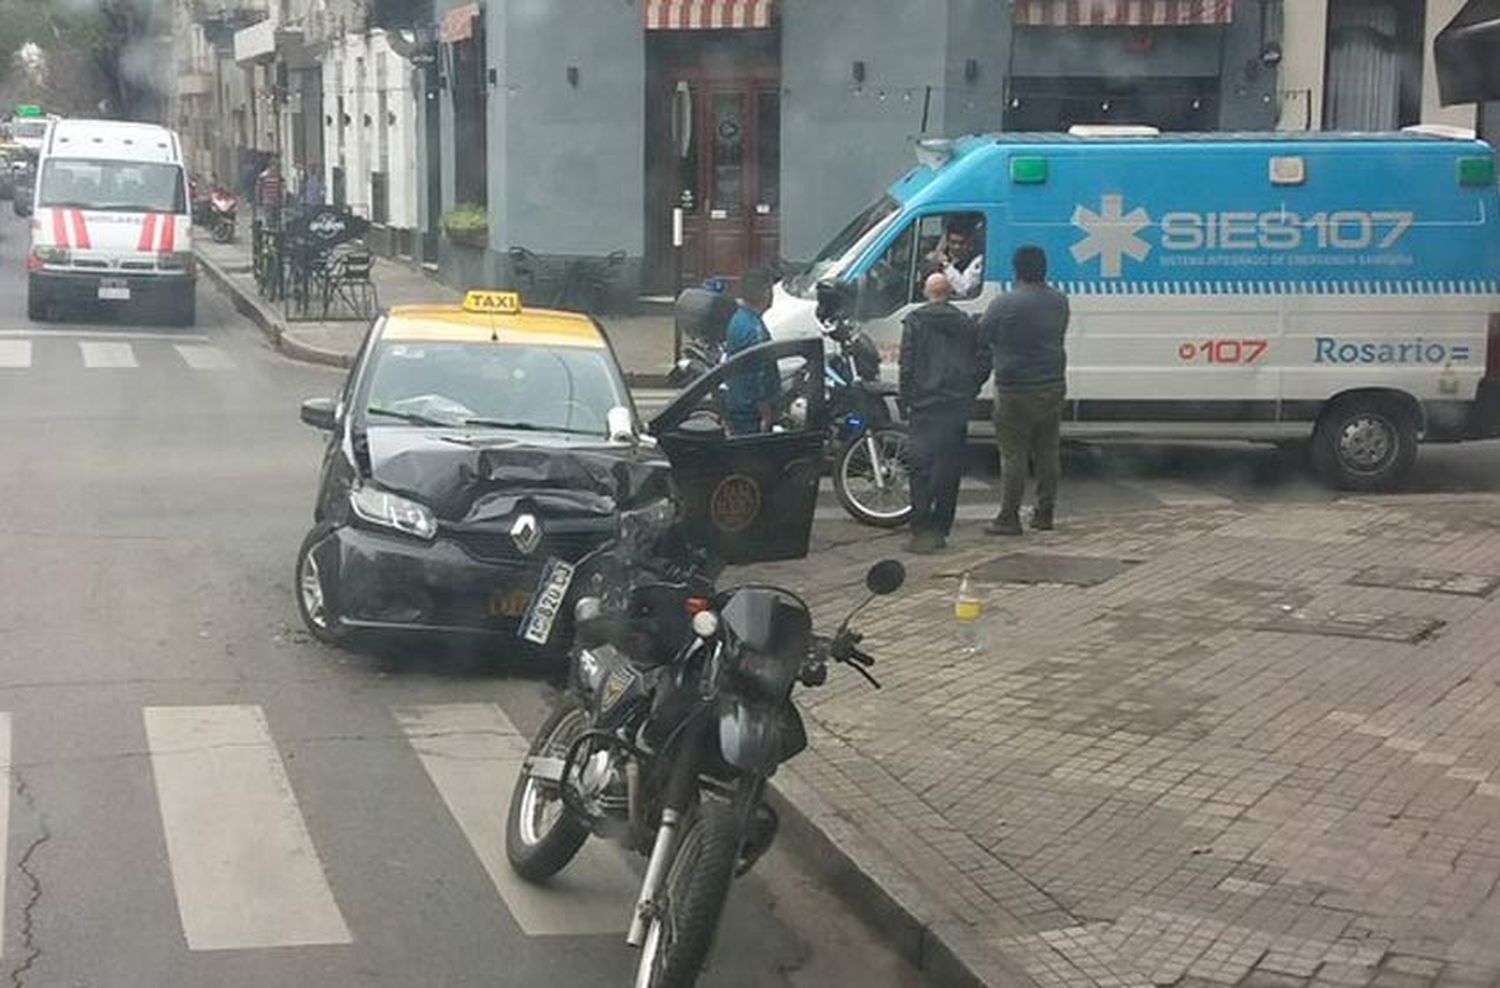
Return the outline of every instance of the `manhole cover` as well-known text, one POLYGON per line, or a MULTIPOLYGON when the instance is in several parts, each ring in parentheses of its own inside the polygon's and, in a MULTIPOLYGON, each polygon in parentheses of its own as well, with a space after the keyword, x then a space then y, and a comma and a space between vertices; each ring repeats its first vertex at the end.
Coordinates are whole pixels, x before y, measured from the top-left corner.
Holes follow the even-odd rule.
POLYGON ((1500 587, 1500 577, 1487 575, 1411 568, 1376 566, 1362 570, 1349 580, 1352 585, 1417 591, 1486 598, 1500 587))
POLYGON ((1273 613, 1256 616, 1246 622, 1246 626, 1256 630, 1336 637, 1342 637, 1402 643, 1417 643, 1430 637, 1443 627, 1445 622, 1436 618, 1404 615, 1386 615, 1328 612, 1321 613, 1279 609, 1273 613))
POLYGON ((1136 561, 1094 557, 1015 553, 994 559, 972 570, 971 574, 975 579, 992 583, 1046 584, 1062 584, 1088 587, 1100 584, 1128 570, 1136 561))

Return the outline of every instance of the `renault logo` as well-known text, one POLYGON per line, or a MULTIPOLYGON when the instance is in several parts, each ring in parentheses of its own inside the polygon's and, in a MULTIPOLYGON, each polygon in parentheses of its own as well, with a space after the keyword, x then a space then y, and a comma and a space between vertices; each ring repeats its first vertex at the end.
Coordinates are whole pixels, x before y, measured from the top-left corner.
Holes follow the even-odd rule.
POLYGON ((530 555, 536 551, 542 540, 542 531, 538 520, 530 513, 519 516, 510 530, 510 534, 518 550, 525 555, 530 555))

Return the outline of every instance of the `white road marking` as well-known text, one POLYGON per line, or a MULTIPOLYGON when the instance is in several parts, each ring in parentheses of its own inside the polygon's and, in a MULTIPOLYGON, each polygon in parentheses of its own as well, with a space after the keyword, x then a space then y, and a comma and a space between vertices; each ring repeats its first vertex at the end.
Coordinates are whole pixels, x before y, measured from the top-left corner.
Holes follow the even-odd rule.
MULTIPOLYGON (((8 833, 10 814, 12 731, 11 715, 7 712, 0 712, 0 855, 4 855, 8 845, 8 833)), ((0 868, 0 929, 4 929, 5 874, 8 868, 0 868)), ((0 937, 0 955, 3 955, 3 943, 4 937, 0 937)))
POLYGON ((132 347, 129 343, 88 341, 80 341, 79 345, 85 367, 92 368, 135 368, 137 364, 132 347))
POLYGON ((352 938, 330 889, 260 706, 146 707, 143 713, 179 912, 188 947, 193 950, 238 949, 317 944, 347 944, 352 938))
POLYGON ((114 340, 155 340, 179 342, 208 342, 208 337, 200 334, 98 330, 79 330, 38 328, 25 330, 0 330, 0 338, 44 338, 48 337, 114 340))
POLYGON ((187 345, 177 344, 174 348, 190 368, 197 370, 233 370, 236 365, 227 353, 217 347, 204 345, 187 345))
POLYGON ((23 368, 30 367, 32 362, 32 343, 28 340, 0 340, 0 367, 7 368, 23 368))
POLYGON ((520 928, 528 935, 622 934, 628 926, 640 880, 627 865, 624 850, 591 838, 572 863, 546 886, 529 885, 512 872, 505 852, 505 830, 510 796, 529 745, 499 707, 489 702, 405 707, 394 713, 430 777, 520 928))

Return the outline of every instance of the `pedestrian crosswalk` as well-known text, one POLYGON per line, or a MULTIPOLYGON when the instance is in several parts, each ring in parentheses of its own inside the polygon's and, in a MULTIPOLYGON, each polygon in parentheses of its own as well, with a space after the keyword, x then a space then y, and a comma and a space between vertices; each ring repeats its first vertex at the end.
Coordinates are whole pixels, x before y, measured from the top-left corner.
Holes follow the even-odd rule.
POLYGON ((175 364, 188 370, 209 372, 234 370, 237 366, 235 359, 225 350, 208 342, 206 337, 158 335, 146 337, 132 336, 126 339, 111 339, 106 336, 73 336, 61 332, 33 338, 0 338, 0 373, 36 369, 43 366, 70 367, 103 371, 133 370, 152 364, 175 364))
MULTIPOLYGON (((140 710, 150 771, 139 784, 154 789, 155 819, 165 850, 164 873, 146 880, 173 889, 180 943, 193 952, 347 945, 361 938, 349 918, 369 911, 353 887, 342 898, 324 862, 350 853, 345 845, 328 847, 345 829, 328 823, 328 793, 296 784, 287 769, 296 752, 296 742, 279 743, 261 706, 254 704, 147 706, 140 710), (318 817, 324 826, 310 829, 308 819, 318 817)), ((565 872, 547 886, 528 886, 512 873, 505 852, 506 813, 510 795, 529 743, 497 703, 464 702, 393 707, 386 711, 397 748, 381 743, 346 749, 365 763, 344 765, 338 788, 338 812, 356 813, 380 801, 381 792, 349 790, 349 779, 388 780, 391 758, 414 758, 432 787, 411 802, 415 812, 433 815, 419 826, 428 832, 447 814, 473 854, 448 855, 453 879, 482 872, 520 931, 528 937, 619 935, 627 928, 639 879, 630 856, 615 844, 591 840, 565 872)), ((0 848, 24 828, 10 817, 10 759, 13 723, 30 751, 48 725, 0 710, 0 848)), ((358 871, 377 871, 388 862, 368 859, 358 871)), ((5 869, 0 869, 0 909, 4 903, 5 869)), ((8 930, 18 918, 5 916, 8 930)))

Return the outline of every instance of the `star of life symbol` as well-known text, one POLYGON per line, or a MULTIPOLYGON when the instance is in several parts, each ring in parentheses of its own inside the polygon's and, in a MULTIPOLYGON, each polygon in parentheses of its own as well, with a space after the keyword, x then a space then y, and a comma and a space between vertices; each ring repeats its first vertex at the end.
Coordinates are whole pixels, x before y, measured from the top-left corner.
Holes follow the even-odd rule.
POLYGON ((1123 271, 1123 259, 1126 255, 1137 261, 1145 260, 1152 247, 1137 234, 1150 225, 1150 217, 1144 208, 1137 207, 1128 213, 1124 213, 1124 197, 1119 194, 1104 194, 1101 200, 1101 209, 1098 213, 1081 205, 1076 207, 1071 221, 1088 235, 1072 246, 1071 253, 1080 264, 1099 257, 1102 277, 1119 279, 1123 271))

